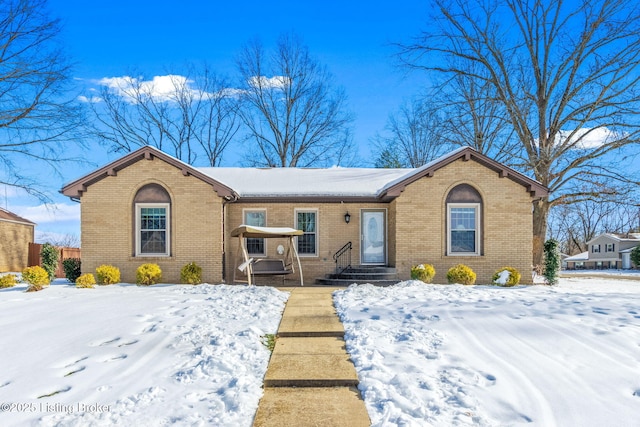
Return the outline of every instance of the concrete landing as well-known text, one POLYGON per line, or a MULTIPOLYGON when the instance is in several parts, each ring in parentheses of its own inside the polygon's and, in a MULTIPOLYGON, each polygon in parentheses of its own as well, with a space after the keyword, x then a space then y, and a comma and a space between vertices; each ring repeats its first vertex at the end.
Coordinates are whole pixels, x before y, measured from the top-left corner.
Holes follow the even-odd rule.
POLYGON ((266 388, 258 409, 253 426, 258 427, 320 426, 327 427, 367 427, 371 424, 365 407, 360 397, 359 391, 354 387, 312 388, 293 388, 279 387, 277 388, 266 388))
POLYGON ((346 387, 357 386, 358 382, 356 371, 345 349, 345 343, 342 338, 332 337, 318 337, 314 338, 278 338, 264 381, 264 387, 329 387, 342 386, 346 387))
POLYGON ((332 293, 337 288, 289 288, 291 294, 286 305, 278 332, 275 346, 264 380, 264 395, 260 402, 254 421, 254 426, 370 426, 370 420, 363 401, 357 388, 358 381, 356 371, 345 348, 344 329, 335 312, 333 305, 332 293))

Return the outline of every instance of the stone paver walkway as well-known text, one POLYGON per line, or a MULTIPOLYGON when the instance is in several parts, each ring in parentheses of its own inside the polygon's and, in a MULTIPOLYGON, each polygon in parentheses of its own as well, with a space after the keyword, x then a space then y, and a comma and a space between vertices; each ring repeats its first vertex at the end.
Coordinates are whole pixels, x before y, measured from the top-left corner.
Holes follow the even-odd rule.
POLYGON ((264 395, 261 400, 254 421, 254 427, 289 426, 340 426, 351 427, 370 426, 370 420, 363 401, 357 388, 358 381, 356 371, 345 348, 344 329, 335 312, 333 305, 332 293, 336 288, 313 287, 305 288, 286 288, 291 294, 285 308, 278 332, 276 343, 264 381, 264 395))

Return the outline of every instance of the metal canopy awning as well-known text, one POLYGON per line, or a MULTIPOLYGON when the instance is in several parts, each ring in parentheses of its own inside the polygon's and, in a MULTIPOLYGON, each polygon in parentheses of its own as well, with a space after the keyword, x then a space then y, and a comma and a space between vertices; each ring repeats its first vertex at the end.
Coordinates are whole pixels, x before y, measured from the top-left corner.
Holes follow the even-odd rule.
MULTIPOLYGON (((304 231, 287 227, 267 227, 251 226, 243 224, 232 230, 231 237, 238 237, 239 241, 238 254, 236 258, 236 264, 234 268, 234 283, 237 269, 246 273, 248 285, 252 284, 254 275, 259 275, 259 272, 254 272, 253 266, 254 262, 253 258, 250 258, 246 247, 246 238, 284 238, 288 241, 287 249, 284 256, 282 275, 294 273, 293 258, 295 258, 298 268, 301 286, 303 286, 303 278, 301 264, 294 240, 295 236, 302 236, 304 231), (242 259, 242 263, 238 266, 238 259, 242 259)), ((272 271, 268 274, 277 274, 272 271)))

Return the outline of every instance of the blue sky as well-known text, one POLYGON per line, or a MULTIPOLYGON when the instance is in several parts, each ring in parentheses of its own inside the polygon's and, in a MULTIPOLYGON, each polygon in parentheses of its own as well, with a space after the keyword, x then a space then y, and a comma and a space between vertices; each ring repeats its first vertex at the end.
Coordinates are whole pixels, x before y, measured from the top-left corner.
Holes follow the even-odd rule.
MULTIPOLYGON (((354 135, 362 160, 370 164, 369 140, 385 126, 388 115, 406 99, 417 94, 425 82, 421 74, 407 74, 396 66, 392 43, 404 41, 418 34, 427 20, 428 12, 425 1, 329 1, 316 2, 294 1, 269 2, 257 1, 131 1, 49 0, 51 15, 61 19, 63 29, 62 38, 67 52, 75 64, 74 76, 80 88, 102 78, 128 75, 133 71, 139 71, 148 76, 165 75, 168 69, 190 63, 207 62, 218 73, 234 77, 234 59, 243 44, 255 37, 260 38, 266 47, 273 46, 278 36, 286 32, 294 32, 302 38, 313 56, 326 66, 347 94, 351 111, 355 114, 354 135)), ((54 195, 55 209, 45 209, 37 200, 25 198, 9 190, 0 193, 1 205, 38 223, 38 233, 72 234, 79 235, 79 205, 60 195, 54 195)), ((86 155, 93 164, 77 165, 64 169, 61 176, 45 177, 47 189, 55 193, 66 182, 71 181, 116 158, 92 141, 87 141, 92 150, 86 155)), ((233 153, 227 153, 223 166, 237 166, 233 153)))

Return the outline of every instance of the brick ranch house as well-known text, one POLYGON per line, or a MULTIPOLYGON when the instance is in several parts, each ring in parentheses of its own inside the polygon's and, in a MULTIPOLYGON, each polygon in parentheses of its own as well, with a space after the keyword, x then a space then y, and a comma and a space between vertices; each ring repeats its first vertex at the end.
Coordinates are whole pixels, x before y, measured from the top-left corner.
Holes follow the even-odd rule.
MULTIPOLYGON (((464 263, 477 272, 477 283, 490 283, 493 272, 506 265, 521 270, 523 283, 531 283, 532 241, 532 202, 548 193, 543 185, 467 147, 456 150, 420 168, 410 169, 337 168, 321 169, 279 168, 195 168, 148 145, 64 186, 60 192, 81 204, 82 267, 84 272, 91 272, 102 263, 120 267, 123 282, 135 282, 135 268, 146 262, 157 263, 162 269, 164 282, 179 282, 180 270, 186 263, 195 262, 203 268, 203 280, 209 283, 232 282, 239 240, 231 237, 231 231, 242 224, 257 226, 298 228, 304 231, 303 236, 296 237, 305 283, 309 284, 335 269, 334 253, 352 242, 352 264, 395 266, 399 280, 409 279, 412 264, 431 263, 436 269, 435 283, 446 283, 446 271, 453 265, 464 263)), ((247 247, 252 258, 280 258, 282 246, 271 239, 247 239, 247 247)), ((297 273, 286 277, 296 281, 297 273)))
POLYGON ((29 220, 21 217, 7 210, 0 208, 0 272, 12 272, 21 271, 28 266, 29 250, 29 244, 34 242, 36 224, 29 220))

